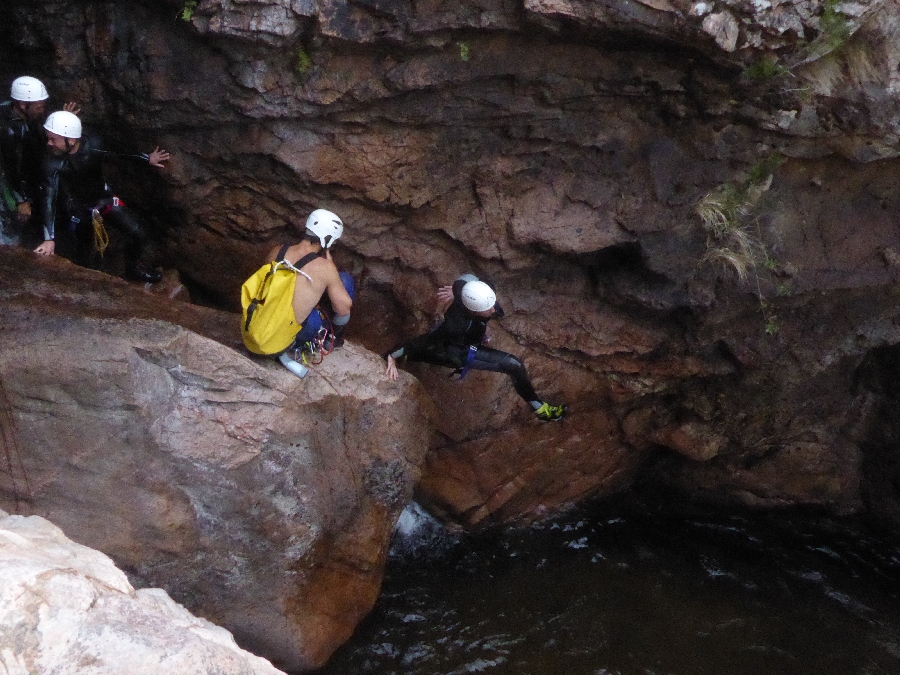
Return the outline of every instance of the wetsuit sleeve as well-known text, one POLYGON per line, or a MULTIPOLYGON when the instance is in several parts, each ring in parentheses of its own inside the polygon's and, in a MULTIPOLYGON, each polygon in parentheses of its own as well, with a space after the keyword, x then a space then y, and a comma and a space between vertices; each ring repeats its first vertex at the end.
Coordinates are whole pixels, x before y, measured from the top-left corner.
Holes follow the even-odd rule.
POLYGON ((45 241, 55 240, 55 231, 56 209, 57 199, 59 187, 59 170, 61 165, 49 157, 44 161, 42 185, 43 206, 43 232, 45 241))
POLYGON ((418 361, 422 355, 427 352, 428 347, 437 343, 435 330, 407 341, 396 346, 389 351, 385 356, 390 356, 395 359, 399 359, 405 357, 410 361, 418 361))
POLYGON ((92 152, 106 160, 108 159, 117 162, 121 160, 127 160, 148 163, 149 165, 149 154, 145 153, 135 154, 120 153, 99 148, 92 148, 92 152))
POLYGON ((17 204, 23 201, 14 191, 10 183, 7 178, 4 170, 2 164, 0 164, 0 198, 5 202, 7 207, 11 210, 13 210, 17 204))

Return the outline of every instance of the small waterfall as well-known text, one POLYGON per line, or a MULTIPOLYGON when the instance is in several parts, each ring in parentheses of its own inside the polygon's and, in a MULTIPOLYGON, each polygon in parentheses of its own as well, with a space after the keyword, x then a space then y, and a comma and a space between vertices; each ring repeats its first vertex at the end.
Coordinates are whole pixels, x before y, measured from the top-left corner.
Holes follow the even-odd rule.
POLYGON ((458 535, 447 528, 416 502, 410 502, 398 518, 391 541, 390 556, 402 560, 423 558, 444 553, 458 542, 458 535))

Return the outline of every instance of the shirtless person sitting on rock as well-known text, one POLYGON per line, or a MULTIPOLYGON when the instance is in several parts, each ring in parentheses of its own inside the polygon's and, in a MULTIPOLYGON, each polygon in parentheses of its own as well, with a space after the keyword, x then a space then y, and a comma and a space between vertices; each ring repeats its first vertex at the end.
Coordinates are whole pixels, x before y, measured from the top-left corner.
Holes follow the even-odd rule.
MULTIPOLYGON (((316 209, 307 219, 304 237, 299 243, 271 249, 266 261, 286 260, 299 270, 293 298, 294 317, 305 317, 290 350, 299 348, 317 337, 325 321, 331 322, 332 331, 328 338, 329 343, 324 346, 327 351, 341 346, 353 303, 354 283, 352 276, 346 272, 339 272, 332 260, 330 248, 343 233, 343 223, 337 215, 324 209, 316 209)), ((278 359, 291 371, 306 370, 284 353, 278 359)))

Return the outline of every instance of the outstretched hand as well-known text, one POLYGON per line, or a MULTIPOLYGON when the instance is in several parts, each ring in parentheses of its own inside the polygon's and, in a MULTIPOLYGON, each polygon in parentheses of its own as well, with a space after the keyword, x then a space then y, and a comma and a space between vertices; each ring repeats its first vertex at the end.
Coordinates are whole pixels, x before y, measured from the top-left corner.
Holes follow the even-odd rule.
POLYGON ((387 360, 387 367, 385 373, 390 380, 394 381, 398 380, 398 376, 399 377, 395 359, 392 356, 388 355, 387 360))
POLYGON ((438 288, 436 293, 438 301, 438 312, 441 313, 445 312, 453 302, 454 298, 452 285, 446 285, 438 288))
POLYGON ((72 102, 68 102, 64 104, 63 109, 64 111, 69 112, 77 116, 80 115, 81 109, 78 103, 72 102))
POLYGON ((159 168, 164 168, 164 164, 170 157, 170 152, 161 149, 157 146, 152 152, 148 154, 148 161, 150 165, 159 168))

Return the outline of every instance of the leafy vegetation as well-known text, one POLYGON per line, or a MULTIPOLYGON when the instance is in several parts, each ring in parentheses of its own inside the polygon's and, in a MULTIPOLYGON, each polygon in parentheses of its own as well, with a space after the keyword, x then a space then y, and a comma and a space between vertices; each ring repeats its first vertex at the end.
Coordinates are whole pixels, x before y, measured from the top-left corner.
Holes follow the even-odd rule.
POLYGON ((854 21, 839 10, 842 0, 826 0, 819 18, 817 35, 810 41, 803 43, 795 53, 787 56, 782 60, 770 54, 766 54, 745 68, 744 75, 750 80, 756 82, 765 82, 790 73, 798 66, 821 58, 841 48, 852 35, 854 31, 854 21))
POLYGON ((465 61, 469 61, 470 57, 470 46, 468 42, 459 42, 458 44, 460 52, 460 56, 461 60, 465 61))
POLYGON ((308 51, 302 47, 299 47, 295 53, 294 70, 301 75, 306 75, 312 67, 313 63, 312 57, 308 51))
POLYGON ((198 0, 186 0, 182 8, 179 13, 179 18, 187 22, 191 21, 195 11, 198 4, 198 0))
POLYGON ((837 10, 840 0, 827 0, 825 6, 824 12, 820 18, 820 35, 824 43, 832 50, 836 49, 842 45, 850 36, 852 32, 848 18, 837 10))
POLYGON ((758 82, 772 79, 788 73, 788 69, 778 63, 777 59, 769 55, 765 55, 746 69, 745 74, 749 79, 758 82))

